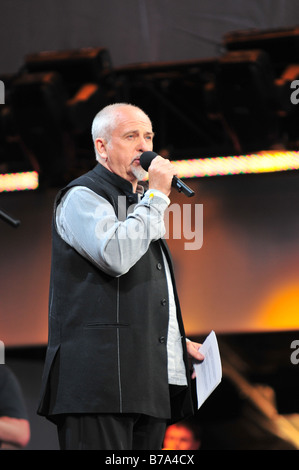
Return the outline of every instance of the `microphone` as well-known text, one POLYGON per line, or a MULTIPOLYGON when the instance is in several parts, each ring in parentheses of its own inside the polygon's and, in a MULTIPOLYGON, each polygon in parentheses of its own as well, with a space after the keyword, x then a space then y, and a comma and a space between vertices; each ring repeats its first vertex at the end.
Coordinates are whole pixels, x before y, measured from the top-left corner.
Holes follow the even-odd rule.
MULTIPOLYGON (((187 197, 191 197, 195 194, 193 190, 185 184, 185 183, 175 176, 173 176, 172 182, 172 186, 179 192, 183 192, 187 197)), ((152 161, 158 154, 154 152, 150 151, 145 151, 147 152, 142 153, 140 157, 140 163, 143 169, 147 171, 152 161)))

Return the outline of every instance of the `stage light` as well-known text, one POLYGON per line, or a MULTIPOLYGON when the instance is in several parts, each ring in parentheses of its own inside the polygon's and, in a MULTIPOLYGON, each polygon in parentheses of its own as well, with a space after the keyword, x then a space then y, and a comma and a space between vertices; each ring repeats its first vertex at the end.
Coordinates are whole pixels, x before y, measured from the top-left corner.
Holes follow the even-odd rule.
POLYGON ((299 170, 299 151, 265 151, 254 154, 236 156, 221 156, 212 158, 208 158, 172 161, 177 170, 177 176, 181 178, 209 177, 214 176, 237 175, 255 173, 268 173, 295 170, 299 170))
POLYGON ((0 174, 0 192, 20 191, 29 190, 34 190, 38 188, 39 184, 39 176, 37 172, 33 171, 28 172, 12 173, 0 174))

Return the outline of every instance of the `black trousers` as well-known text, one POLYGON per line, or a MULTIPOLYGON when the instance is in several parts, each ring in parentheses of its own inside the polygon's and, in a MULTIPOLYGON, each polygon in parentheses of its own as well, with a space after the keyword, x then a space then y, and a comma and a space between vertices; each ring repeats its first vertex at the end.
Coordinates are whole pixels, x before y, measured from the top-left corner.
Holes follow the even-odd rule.
POLYGON ((83 415, 65 415, 61 416, 57 425, 59 442, 61 450, 158 450, 162 449, 163 440, 166 428, 166 420, 152 417, 140 414, 105 414, 83 415))

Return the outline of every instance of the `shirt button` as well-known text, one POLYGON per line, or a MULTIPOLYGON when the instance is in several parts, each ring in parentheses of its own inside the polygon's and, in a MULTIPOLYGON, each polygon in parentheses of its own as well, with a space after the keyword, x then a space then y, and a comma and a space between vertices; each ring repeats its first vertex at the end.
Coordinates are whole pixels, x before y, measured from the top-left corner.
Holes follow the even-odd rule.
POLYGON ((165 343, 165 338, 166 337, 162 336, 159 338, 159 342, 162 344, 165 343))
POLYGON ((161 305, 164 306, 165 306, 167 302, 166 299, 162 299, 161 301, 161 305))
POLYGON ((157 267, 158 270, 162 270, 162 264, 161 263, 157 263, 156 267, 157 267))

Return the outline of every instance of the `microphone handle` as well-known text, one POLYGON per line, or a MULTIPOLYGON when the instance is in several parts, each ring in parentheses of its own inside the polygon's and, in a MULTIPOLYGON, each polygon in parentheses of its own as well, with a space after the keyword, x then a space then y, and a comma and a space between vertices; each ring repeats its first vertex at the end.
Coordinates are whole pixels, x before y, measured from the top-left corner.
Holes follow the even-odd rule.
POLYGON ((18 227, 20 223, 20 221, 13 218, 9 215, 3 211, 1 209, 0 212, 0 219, 4 220, 5 221, 11 225, 15 227, 18 227))
POLYGON ((195 195, 194 191, 181 180, 175 176, 174 176, 172 180, 172 186, 178 190, 178 192, 183 192, 187 197, 191 197, 195 195))

